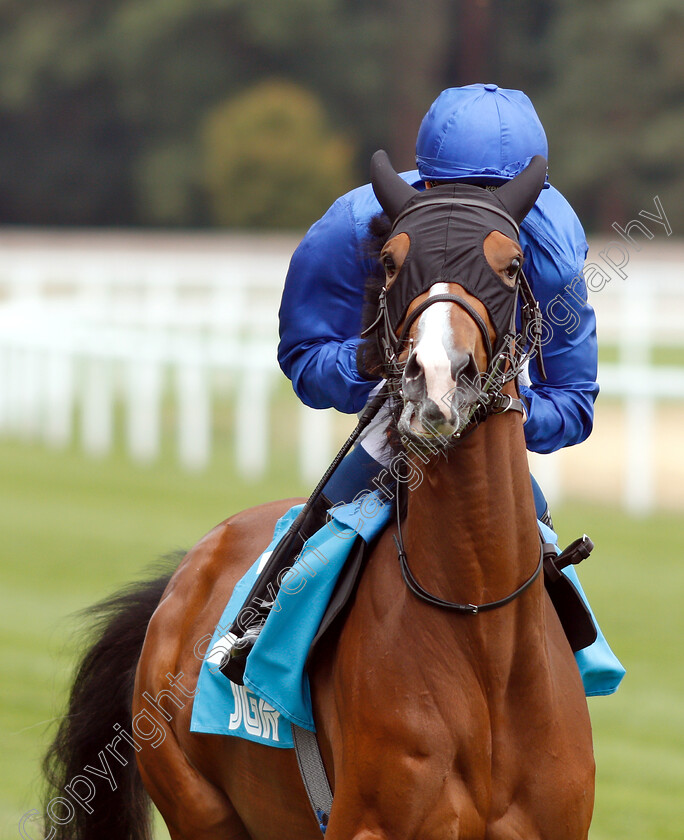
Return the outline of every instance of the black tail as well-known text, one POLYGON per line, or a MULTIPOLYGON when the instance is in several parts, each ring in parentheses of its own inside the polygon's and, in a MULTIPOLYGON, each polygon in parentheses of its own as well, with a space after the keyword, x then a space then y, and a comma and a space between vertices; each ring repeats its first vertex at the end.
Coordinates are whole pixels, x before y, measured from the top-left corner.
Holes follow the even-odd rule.
POLYGON ((84 612, 92 620, 97 641, 87 651, 79 665, 71 691, 67 712, 45 757, 43 766, 48 785, 44 811, 46 835, 56 840, 151 840, 149 801, 137 768, 133 747, 120 738, 116 748, 125 765, 106 749, 121 729, 131 732, 131 703, 136 669, 149 621, 172 575, 172 570, 157 578, 132 584, 84 612), (100 769, 106 774, 100 777, 86 767, 100 769), (113 780, 106 779, 107 767, 113 780))

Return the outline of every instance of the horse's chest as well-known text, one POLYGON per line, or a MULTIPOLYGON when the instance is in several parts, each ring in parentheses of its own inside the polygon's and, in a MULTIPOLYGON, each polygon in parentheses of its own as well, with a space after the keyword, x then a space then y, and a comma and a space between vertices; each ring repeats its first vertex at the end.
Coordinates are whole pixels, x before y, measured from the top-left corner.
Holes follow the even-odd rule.
POLYGON ((405 840, 584 840, 590 822, 594 771, 585 699, 569 677, 562 683, 541 665, 544 654, 527 637, 518 645, 512 645, 513 627, 507 625, 511 611, 487 616, 488 634, 461 621, 458 640, 444 632, 433 613, 421 612, 421 635, 411 618, 404 591, 389 575, 389 564, 377 565, 373 587, 360 587, 356 603, 345 626, 329 684, 335 699, 333 750, 335 757, 335 799, 341 799, 349 816, 348 830, 331 837, 374 836, 405 840), (377 833, 359 834, 356 827, 382 827, 377 833))
POLYGON ((540 713, 538 703, 518 704, 499 691, 487 691, 472 673, 455 681, 432 684, 424 666, 398 678, 389 662, 377 661, 350 683, 342 721, 344 759, 335 778, 343 791, 349 783, 360 800, 381 818, 388 837, 421 840, 530 840, 549 838, 556 840, 580 840, 591 813, 593 768, 589 742, 585 743, 563 722, 540 713))

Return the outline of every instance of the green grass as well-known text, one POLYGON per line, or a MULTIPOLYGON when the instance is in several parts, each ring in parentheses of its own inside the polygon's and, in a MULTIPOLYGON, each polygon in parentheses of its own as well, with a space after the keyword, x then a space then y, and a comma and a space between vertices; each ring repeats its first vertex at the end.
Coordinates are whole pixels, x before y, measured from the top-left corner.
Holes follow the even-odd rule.
POLYGON ((238 510, 275 498, 301 494, 307 489, 295 479, 294 459, 281 452, 278 468, 262 481, 249 484, 236 478, 229 451, 220 447, 208 471, 198 476, 181 472, 170 455, 152 469, 133 465, 120 453, 101 461, 90 461, 74 451, 55 452, 36 446, 0 441, 0 531, 2 542, 0 589, 0 838, 18 838, 17 821, 26 810, 39 806, 39 760, 53 728, 49 722, 60 713, 74 657, 74 613, 140 575, 164 553, 180 548, 189 548, 214 525, 238 510))
MULTIPOLYGON (((291 445, 278 447, 276 467, 260 482, 249 484, 236 479, 228 447, 220 446, 209 470, 198 476, 180 472, 169 453, 153 468, 134 467, 119 452, 101 461, 88 461, 75 451, 52 452, 38 446, 0 441, 0 529, 3 551, 0 579, 0 837, 18 839, 17 822, 22 813, 39 806, 39 761, 52 730, 51 720, 60 713, 75 653, 71 615, 137 576, 163 552, 189 546, 221 519, 242 508, 274 498, 298 494, 307 491, 296 479, 291 445)), ((597 803, 591 840, 673 840, 682 836, 684 821, 684 660, 680 646, 684 633, 684 612, 679 601, 684 590, 684 531, 676 514, 633 520, 614 509, 576 505, 553 511, 563 541, 587 531, 598 547, 581 572, 582 580, 612 645, 629 670, 623 686, 615 697, 592 699, 591 704, 598 768, 597 803)))
POLYGON ((684 636, 684 612, 681 607, 681 595, 684 590, 684 531, 681 514, 663 514, 643 519, 632 519, 613 510, 572 506, 556 513, 554 519, 566 541, 586 530, 598 546, 593 555, 579 571, 598 618, 613 647, 628 671, 623 684, 614 697, 590 699, 597 760, 597 799, 591 839, 680 840, 684 824, 684 659, 680 641, 684 636))

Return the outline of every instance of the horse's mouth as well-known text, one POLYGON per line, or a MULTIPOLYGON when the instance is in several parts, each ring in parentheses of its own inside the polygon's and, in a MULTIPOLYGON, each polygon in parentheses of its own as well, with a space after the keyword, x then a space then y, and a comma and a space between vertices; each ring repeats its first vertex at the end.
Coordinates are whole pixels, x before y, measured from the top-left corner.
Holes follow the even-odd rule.
POLYGON ((464 430, 468 426, 478 405, 478 391, 470 386, 455 388, 453 393, 440 401, 441 405, 429 398, 424 398, 417 402, 406 399, 397 426, 401 435, 416 445, 431 445, 437 442, 455 444, 464 430))

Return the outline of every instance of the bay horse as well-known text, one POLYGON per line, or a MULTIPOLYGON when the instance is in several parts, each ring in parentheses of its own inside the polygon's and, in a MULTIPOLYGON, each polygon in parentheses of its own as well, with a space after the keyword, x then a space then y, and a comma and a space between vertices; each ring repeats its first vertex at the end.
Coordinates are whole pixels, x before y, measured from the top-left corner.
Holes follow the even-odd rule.
MULTIPOLYGON (((379 152, 374 159, 374 189, 393 226, 382 252, 384 275, 376 300, 377 317, 368 319, 367 363, 396 384, 399 430, 421 480, 406 488, 406 513, 400 532, 392 524, 374 545, 343 617, 323 639, 309 671, 318 739, 334 795, 326 840, 582 840, 587 837, 593 808, 594 766, 590 721, 579 671, 539 572, 540 546, 515 377, 521 352, 512 334, 522 258, 516 227, 537 199, 547 164, 537 161, 495 193, 461 185, 437 186, 420 194, 405 184, 379 152), (442 452, 426 446, 435 435, 454 444, 442 452)), ((149 800, 160 810, 173 840, 312 840, 322 835, 308 803, 293 750, 273 748, 232 737, 190 733, 191 708, 200 666, 196 645, 210 636, 235 585, 271 540, 275 522, 296 500, 285 500, 246 510, 221 523, 195 545, 175 571, 116 596, 100 608, 101 635, 83 660, 72 690, 69 709, 45 762, 52 787, 47 798, 45 836, 55 840, 146 840, 150 837, 149 800)))

